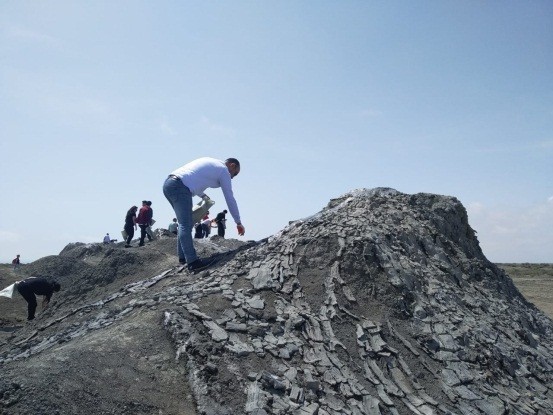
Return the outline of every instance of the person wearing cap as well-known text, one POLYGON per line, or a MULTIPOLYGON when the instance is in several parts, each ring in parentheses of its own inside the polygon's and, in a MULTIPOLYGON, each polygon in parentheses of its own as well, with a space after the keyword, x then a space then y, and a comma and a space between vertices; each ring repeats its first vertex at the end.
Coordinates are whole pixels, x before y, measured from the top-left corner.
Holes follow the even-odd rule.
POLYGON ((241 222, 238 206, 234 197, 231 180, 240 173, 240 162, 234 158, 229 158, 224 161, 208 157, 204 157, 192 161, 173 171, 164 182, 163 191, 165 196, 173 208, 179 223, 177 239, 177 251, 180 264, 187 264, 189 271, 198 271, 210 265, 207 261, 199 259, 193 244, 192 231, 193 226, 192 211, 192 196, 207 198, 204 192, 207 188, 221 188, 229 210, 237 226, 238 235, 244 235, 245 229, 241 222))
MULTIPOLYGON (((148 201, 144 200, 142 202, 142 206, 139 211, 136 222, 140 228, 141 232, 139 246, 144 246, 144 240, 147 235, 147 228, 150 224, 152 217, 152 212, 150 206, 148 205, 148 201)), ((148 238, 151 240, 151 237, 148 238)))
POLYGON ((35 313, 37 306, 36 294, 37 295, 45 296, 42 303, 42 310, 46 309, 53 294, 53 292, 59 292, 61 287, 59 283, 55 281, 49 281, 45 278, 38 277, 30 277, 16 284, 16 288, 26 301, 28 305, 28 320, 33 320, 35 317, 35 313))

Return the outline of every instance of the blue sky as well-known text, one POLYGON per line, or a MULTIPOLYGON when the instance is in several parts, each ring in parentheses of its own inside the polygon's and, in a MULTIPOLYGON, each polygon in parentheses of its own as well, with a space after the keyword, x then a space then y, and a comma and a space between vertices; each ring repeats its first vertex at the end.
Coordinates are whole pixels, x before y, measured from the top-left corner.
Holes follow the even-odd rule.
MULTIPOLYGON (((69 242, 100 242, 106 232, 119 239, 126 211, 144 199, 152 200, 157 225, 166 227, 174 216, 161 191, 163 179, 174 169, 199 156, 238 157, 243 169, 233 184, 248 240, 271 236, 292 221, 319 212, 330 199, 357 188, 391 187, 406 193, 426 192, 455 196, 463 203, 486 256, 495 262, 553 262, 553 3, 546 1, 420 1, 229 1, 4 1, 0 2, 0 193, 3 201, 0 219, 0 262, 8 262, 19 252, 23 263, 58 253, 69 242)), ((227 207, 219 188, 207 192, 216 202, 212 214, 227 207)), ((228 237, 238 237, 233 226, 228 228, 228 237)))

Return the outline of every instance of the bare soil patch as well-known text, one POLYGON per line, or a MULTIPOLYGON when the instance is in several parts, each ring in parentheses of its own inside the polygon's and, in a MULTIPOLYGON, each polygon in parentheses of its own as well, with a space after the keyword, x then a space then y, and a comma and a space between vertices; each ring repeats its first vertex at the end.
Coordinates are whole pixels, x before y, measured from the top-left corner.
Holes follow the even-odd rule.
POLYGON ((496 264, 501 268, 505 270, 507 274, 511 277, 516 286, 528 301, 532 303, 550 317, 553 318, 553 264, 508 263, 496 264))

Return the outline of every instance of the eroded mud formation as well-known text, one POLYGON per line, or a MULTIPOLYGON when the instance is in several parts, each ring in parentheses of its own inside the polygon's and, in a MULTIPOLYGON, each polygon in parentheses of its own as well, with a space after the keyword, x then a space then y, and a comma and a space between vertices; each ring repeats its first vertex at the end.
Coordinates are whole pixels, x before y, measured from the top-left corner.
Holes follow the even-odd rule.
MULTIPOLYGON (((96 286, 86 281, 78 293, 70 290, 33 325, 21 328, 2 343, 0 360, 3 373, 0 396, 5 412, 30 413, 33 408, 24 397, 32 390, 44 407, 64 413, 77 413, 86 406, 90 413, 298 414, 553 414, 552 375, 552 321, 522 297, 504 271, 485 259, 464 208, 456 198, 427 194, 408 195, 389 189, 356 190, 333 200, 317 215, 293 223, 269 239, 245 244, 215 238, 197 242, 202 255, 214 255, 220 260, 211 268, 195 275, 179 273, 171 250, 163 241, 175 242, 168 234, 142 251, 130 252, 115 246, 109 254, 103 247, 70 247, 60 254, 68 283, 77 269, 95 276, 96 286), (94 354, 102 341, 110 342, 114 330, 124 331, 132 324, 146 333, 153 323, 166 332, 157 341, 171 346, 156 351, 157 363, 136 368, 137 393, 125 401, 125 386, 97 373, 109 365, 100 358, 97 366, 81 366, 73 361, 91 345, 94 354), (19 374, 34 361, 42 363, 44 373, 59 372, 75 379, 71 386, 49 385, 58 393, 47 395, 48 389, 19 374), (73 374, 43 360, 63 355, 75 367, 108 384, 98 389, 73 374), (176 394, 166 390, 169 384, 181 385, 176 394), (71 399, 70 392, 81 391, 79 403, 71 399), (156 389, 155 377, 164 378, 156 389)), ((151 362, 154 344, 136 333, 132 347, 142 347, 144 358, 151 362)), ((112 353, 121 353, 121 365, 133 368, 133 360, 123 345, 112 353)))

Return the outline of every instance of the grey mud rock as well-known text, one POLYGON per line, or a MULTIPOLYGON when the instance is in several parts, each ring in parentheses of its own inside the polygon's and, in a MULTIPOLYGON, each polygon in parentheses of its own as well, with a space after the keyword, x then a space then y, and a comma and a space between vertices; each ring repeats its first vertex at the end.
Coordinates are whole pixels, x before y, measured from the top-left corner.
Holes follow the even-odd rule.
POLYGON ((218 255, 217 265, 193 276, 180 274, 169 264, 177 258, 161 245, 175 240, 166 235, 138 256, 115 247, 111 253, 73 246, 54 260, 64 265, 66 276, 76 272, 79 263, 102 289, 83 285, 60 296, 60 304, 33 323, 8 336, 1 345, 0 363, 4 375, 0 384, 0 407, 7 413, 32 413, 39 406, 24 398, 33 392, 38 402, 51 413, 290 414, 306 415, 347 414, 424 414, 553 414, 552 373, 553 352, 552 321, 523 298, 504 271, 485 259, 462 204, 455 198, 430 194, 405 195, 392 189, 355 190, 335 199, 314 216, 293 223, 265 241, 241 243, 215 238, 195 243, 205 255, 218 255), (73 381, 53 386, 54 394, 40 384, 41 378, 21 374, 38 368, 39 373, 59 372, 73 381), (115 353, 112 360, 93 362, 104 352, 115 353), (92 380, 107 382, 105 389, 99 389, 92 380), (125 269, 130 260, 142 265, 125 269), (106 278, 96 273, 105 269, 106 278))

